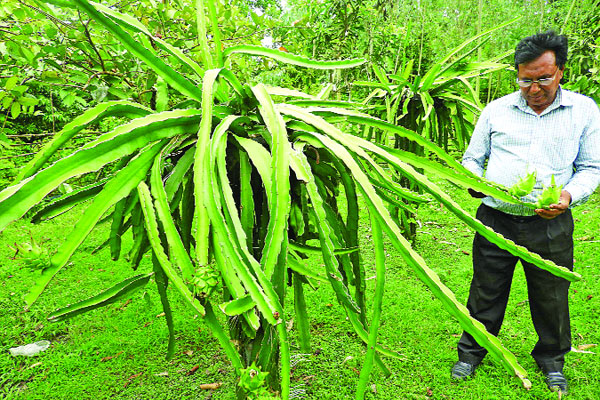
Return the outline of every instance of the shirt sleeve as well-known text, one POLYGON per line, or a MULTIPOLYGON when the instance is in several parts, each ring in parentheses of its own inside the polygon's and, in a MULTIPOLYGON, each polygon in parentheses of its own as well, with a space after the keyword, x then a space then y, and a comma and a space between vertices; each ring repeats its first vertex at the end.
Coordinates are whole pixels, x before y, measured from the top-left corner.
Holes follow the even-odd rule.
POLYGON ((580 139, 579 152, 573 164, 575 171, 568 183, 563 188, 570 193, 572 199, 571 206, 575 206, 584 203, 593 193, 600 182, 600 110, 592 99, 586 105, 584 114, 588 119, 587 123, 580 139))
POLYGON ((484 171, 485 163, 489 156, 490 152, 491 137, 490 126, 488 115, 488 106, 482 112, 477 122, 467 149, 463 156, 462 163, 464 167, 478 176, 482 177, 484 171))

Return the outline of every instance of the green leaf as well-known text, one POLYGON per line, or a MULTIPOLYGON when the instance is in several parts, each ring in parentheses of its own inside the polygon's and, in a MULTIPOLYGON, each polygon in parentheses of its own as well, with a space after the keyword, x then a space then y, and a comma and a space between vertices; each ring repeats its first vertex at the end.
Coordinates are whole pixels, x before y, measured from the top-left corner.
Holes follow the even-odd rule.
POLYGON ((252 309, 256 306, 256 303, 253 301, 251 296, 247 295, 219 305, 219 307, 226 315, 231 316, 239 315, 252 309))
POLYGON ((261 261, 261 265, 267 277, 271 276, 278 265, 277 261, 283 242, 287 240, 287 221, 289 217, 290 204, 289 161, 288 154, 290 150, 285 122, 275 107, 264 86, 258 85, 251 88, 259 103, 259 110, 271 135, 271 179, 273 183, 271 192, 266 194, 270 197, 271 212, 261 261))
POLYGON ((152 195, 155 200, 155 205, 156 213, 163 229, 163 233, 167 241, 170 252, 170 260, 182 271, 184 280, 189 281, 193 275, 194 267, 181 238, 178 231, 169 206, 167 195, 162 178, 162 151, 156 158, 153 165, 150 178, 152 195))
POLYGON ((154 209, 152 205, 152 200, 150 191, 144 182, 140 182, 137 189, 144 218, 146 233, 154 254, 160 266, 166 275, 171 281, 186 301, 199 315, 204 316, 206 312, 204 307, 194 296, 177 273, 170 262, 168 257, 165 253, 160 240, 160 233, 154 209))
POLYGON ((47 318, 50 322, 57 322, 62 321, 107 305, 115 302, 146 285, 153 273, 148 274, 142 274, 131 277, 92 297, 57 310, 51 313, 47 318))
POLYGON ((21 105, 17 102, 13 102, 11 105, 11 111, 10 109, 11 115, 11 117, 14 119, 18 118, 18 117, 21 113, 21 105))
POLYGON ((106 184, 103 189, 95 198, 93 202, 85 211, 66 240, 55 254, 51 258, 51 267, 44 270, 41 276, 36 280, 35 284, 25 298, 28 307, 35 302, 50 281, 66 264, 74 252, 87 236, 106 211, 113 205, 132 191, 145 176, 154 158, 165 143, 158 142, 144 150, 106 184))
POLYGON ((340 247, 338 243, 334 243, 335 237, 333 233, 334 229, 327 218, 324 203, 305 155, 298 151, 292 149, 291 167, 295 172, 297 176, 308 178, 306 182, 306 187, 317 218, 317 229, 319 233, 319 238, 323 252, 323 260, 326 266, 327 276, 339 302, 348 308, 349 312, 361 313, 355 301, 350 294, 347 287, 344 283, 338 267, 338 261, 333 252, 333 248, 340 247))
POLYGON ((51 219, 69 210, 76 205, 91 198, 100 192, 108 179, 104 179, 100 181, 75 190, 62 196, 46 205, 30 218, 32 223, 38 223, 41 221, 51 219))
POLYGON ((202 93, 197 87, 195 83, 189 80, 175 70, 150 51, 136 41, 121 27, 122 21, 120 20, 116 21, 106 17, 103 13, 99 12, 92 4, 85 0, 72 0, 76 5, 89 16, 101 25, 123 45, 126 49, 145 63, 151 68, 170 85, 181 93, 194 99, 200 101, 202 97, 202 93))
POLYGON ((217 174, 215 163, 219 156, 224 163, 226 138, 225 134, 228 125, 232 119, 226 119, 215 130, 210 149, 210 157, 205 157, 204 166, 201 170, 205 176, 204 180, 211 189, 203 191, 208 214, 213 225, 215 257, 219 257, 231 265, 246 289, 256 303, 259 310, 268 322, 273 325, 282 323, 279 316, 283 316, 283 310, 277 296, 259 264, 249 252, 245 245, 245 234, 237 212, 233 206, 231 189, 224 188, 221 184, 225 180, 226 174, 217 174), (225 207, 221 206, 221 194, 226 195, 225 207))
POLYGON ((166 83, 162 77, 158 77, 156 84, 156 111, 161 112, 167 110, 169 98, 168 87, 166 83))
POLYGON ((100 104, 86 111, 69 123, 65 125, 61 131, 54 135, 53 139, 40 150, 34 157, 18 174, 14 182, 18 182, 35 174, 47 161, 54 153, 79 132, 87 126, 108 117, 115 116, 125 116, 131 118, 135 118, 145 116, 149 114, 151 110, 139 104, 125 101, 112 101, 100 104))
POLYGON ((260 46, 242 45, 226 48, 223 54, 225 59, 236 53, 268 57, 284 63, 315 69, 337 69, 352 68, 361 65, 367 61, 363 59, 342 60, 336 61, 325 61, 313 60, 300 56, 277 50, 265 48, 260 46))
POLYGON ((356 145, 358 141, 371 150, 377 147, 359 138, 344 134, 338 129, 321 119, 300 110, 293 110, 287 107, 279 107, 283 112, 297 117, 313 125, 340 141, 343 145, 325 136, 315 133, 311 133, 321 144, 340 158, 350 170, 357 182, 367 202, 370 212, 375 215, 399 252, 414 270, 418 276, 442 302, 448 311, 457 318, 465 330, 473 335, 479 343, 485 346, 493 356, 500 360, 505 367, 519 377, 525 385, 530 384, 525 378, 526 372, 516 361, 515 356, 502 347, 496 337, 488 333, 482 324, 470 317, 468 310, 460 303, 456 299, 454 295, 440 280, 436 273, 428 267, 420 255, 413 250, 409 243, 401 234, 399 228, 393 221, 382 201, 371 186, 367 177, 348 151, 350 149, 363 159, 370 160, 369 156, 356 145))
POLYGON ((294 296, 295 324, 298 332, 298 336, 300 347, 300 352, 305 354, 310 353, 311 346, 310 345, 310 323, 307 312, 308 308, 305 300, 302 280, 299 274, 294 273, 292 278, 293 280, 294 296))
POLYGON ((10 91, 14 89, 17 86, 19 79, 17 76, 13 76, 8 78, 5 84, 5 89, 6 91, 10 91))
POLYGON ((142 118, 135 119, 90 143, 66 158, 62 159, 19 184, 11 186, 0 192, 0 206, 3 211, 0 215, 0 231, 13 220, 18 218, 64 181, 74 176, 97 170, 106 164, 132 153, 154 141, 180 134, 190 133, 196 131, 199 120, 199 112, 195 110, 177 110, 152 115, 142 118))
POLYGON ((155 256, 153 256, 153 268, 155 275, 155 280, 159 294, 169 334, 166 359, 170 360, 174 354, 175 348, 175 335, 172 312, 167 293, 168 278, 162 269, 160 264, 155 256))
POLYGON ((196 73, 197 77, 202 77, 203 71, 201 67, 193 60, 186 55, 178 48, 171 45, 162 39, 154 35, 141 23, 127 14, 123 14, 111 8, 98 3, 91 3, 95 7, 104 14, 105 14, 121 26, 127 29, 142 33, 149 38, 161 48, 169 53, 177 59, 180 63, 196 73))

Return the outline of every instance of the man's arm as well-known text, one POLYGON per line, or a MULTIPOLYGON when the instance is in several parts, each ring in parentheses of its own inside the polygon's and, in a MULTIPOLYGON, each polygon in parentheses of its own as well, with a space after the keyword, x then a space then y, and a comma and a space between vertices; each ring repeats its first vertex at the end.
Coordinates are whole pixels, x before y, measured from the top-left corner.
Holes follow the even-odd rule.
POLYGON ((589 101, 589 108, 584 111, 583 115, 589 116, 589 120, 581 137, 579 152, 574 162, 575 171, 573 175, 562 191, 558 203, 550 205, 548 209, 536 209, 535 212, 543 218, 551 219, 565 212, 570 206, 574 206, 582 203, 586 201, 600 183, 600 111, 594 101, 589 101))
MULTIPOLYGON (((487 117, 486 109, 484 109, 476 125, 468 147, 463 156, 462 163, 464 167, 478 176, 483 176, 485 163, 490 153, 490 134, 489 123, 487 117)), ((482 193, 469 188, 468 191, 471 196, 475 198, 483 198, 487 196, 482 193)))
POLYGON ((575 171, 569 182, 565 185, 564 189, 570 193, 572 198, 571 205, 576 205, 584 203, 594 191, 600 183, 600 110, 596 104, 590 98, 589 106, 585 111, 588 121, 580 140, 579 152, 574 162, 575 171))

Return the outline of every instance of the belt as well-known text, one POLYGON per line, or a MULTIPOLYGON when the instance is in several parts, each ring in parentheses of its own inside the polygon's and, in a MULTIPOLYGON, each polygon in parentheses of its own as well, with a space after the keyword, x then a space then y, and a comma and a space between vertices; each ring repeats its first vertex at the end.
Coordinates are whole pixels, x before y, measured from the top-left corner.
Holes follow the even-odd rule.
POLYGON ((513 215, 505 213, 501 213, 508 219, 514 222, 521 223, 530 222, 533 220, 540 218, 537 214, 532 216, 527 216, 513 215))
POLYGON ((539 218, 542 218, 537 215, 525 216, 509 214, 488 206, 484 204, 481 204, 484 206, 492 212, 495 213, 499 214, 500 216, 517 223, 525 223, 530 222, 539 218))

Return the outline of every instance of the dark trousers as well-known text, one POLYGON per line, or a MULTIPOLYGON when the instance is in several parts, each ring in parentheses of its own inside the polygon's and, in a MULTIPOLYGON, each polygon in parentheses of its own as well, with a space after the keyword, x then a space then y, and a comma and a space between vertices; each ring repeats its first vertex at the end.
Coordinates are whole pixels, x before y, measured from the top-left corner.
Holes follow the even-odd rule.
MULTIPOLYGON (((569 281, 555 276, 529 263, 521 261, 526 277, 531 317, 539 339, 531 354, 543 371, 562 371, 564 356, 571 349, 571 336, 568 297, 569 281)), ((508 299, 515 266, 519 258, 499 248, 476 233, 473 245, 473 277, 470 289, 467 307, 473 317, 483 323, 490 333, 498 335, 503 320, 508 299)), ((506 214, 482 204, 477 211, 477 219, 505 237, 539 255, 571 270, 573 269, 573 220, 570 210, 549 221, 537 216, 527 217, 516 217, 506 214)), ((473 364, 480 363, 487 351, 477 343, 471 335, 464 332, 458 344, 459 360, 473 364)))

